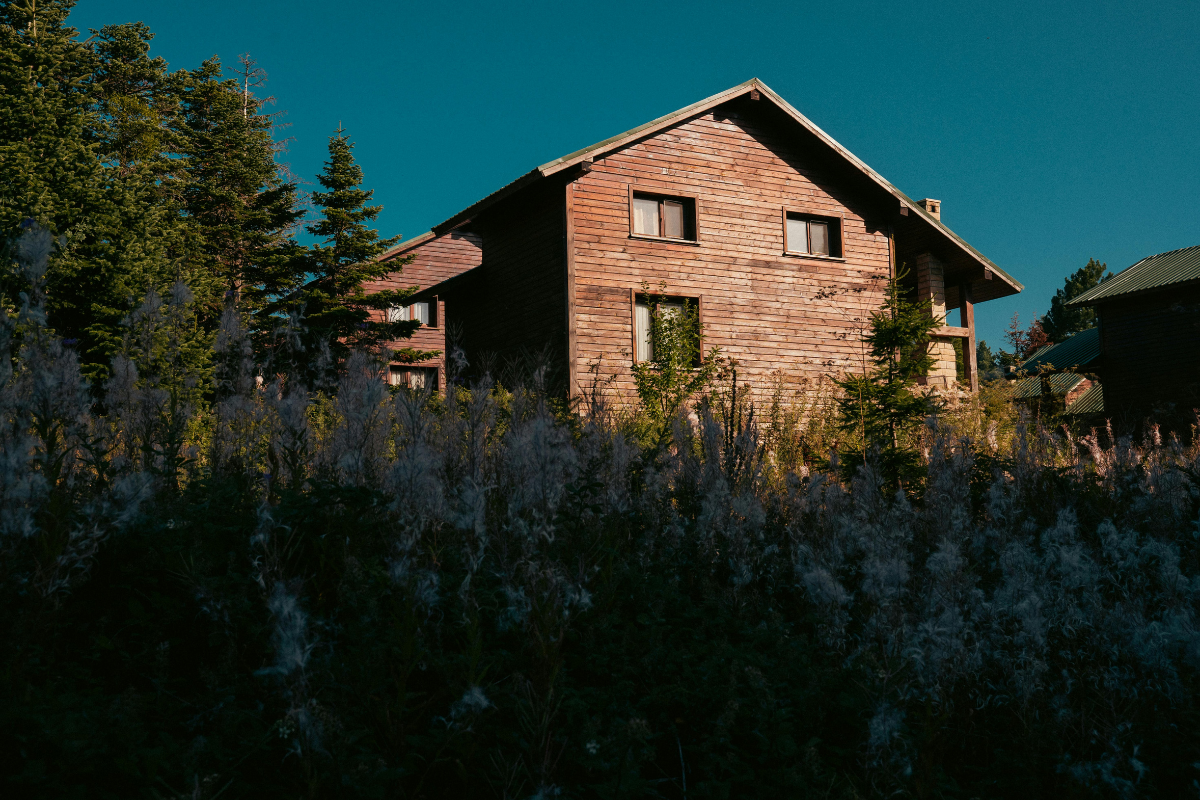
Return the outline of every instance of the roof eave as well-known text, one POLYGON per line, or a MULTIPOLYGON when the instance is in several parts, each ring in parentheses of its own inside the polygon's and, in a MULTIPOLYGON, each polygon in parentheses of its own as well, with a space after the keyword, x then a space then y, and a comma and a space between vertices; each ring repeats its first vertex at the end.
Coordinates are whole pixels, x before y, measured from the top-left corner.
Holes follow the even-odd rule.
POLYGON ((865 175, 879 187, 896 199, 902 208, 906 208, 923 219, 969 257, 997 276, 1017 293, 1023 291, 1024 286, 988 259, 820 128, 756 77, 745 82, 637 127, 539 166, 433 228, 434 233, 441 234, 471 220, 482 210, 537 180, 564 171, 600 154, 616 150, 677 123, 682 119, 704 113, 710 109, 756 90, 769 98, 774 104, 865 175))

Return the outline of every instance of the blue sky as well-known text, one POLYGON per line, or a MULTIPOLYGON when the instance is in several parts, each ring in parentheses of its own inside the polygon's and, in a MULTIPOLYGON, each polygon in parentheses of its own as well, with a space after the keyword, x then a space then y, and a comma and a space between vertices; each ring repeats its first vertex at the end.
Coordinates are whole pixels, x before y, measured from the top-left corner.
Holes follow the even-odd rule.
POLYGON ((913 198, 939 197, 947 224, 1026 285, 1024 294, 977 307, 980 336, 998 345, 1011 314, 1043 314, 1064 277, 1094 257, 1119 270, 1151 254, 1200 243, 1200 2, 1145 3, 800 3, 611 2, 607 3, 411 3, 248 0, 80 0, 70 22, 80 29, 140 19, 156 33, 153 50, 177 69, 216 55, 227 64, 249 51, 270 74, 268 90, 287 114, 291 170, 310 181, 320 168, 328 137, 340 122, 356 141, 356 154, 381 205, 380 232, 415 236, 532 167, 756 76, 913 198))

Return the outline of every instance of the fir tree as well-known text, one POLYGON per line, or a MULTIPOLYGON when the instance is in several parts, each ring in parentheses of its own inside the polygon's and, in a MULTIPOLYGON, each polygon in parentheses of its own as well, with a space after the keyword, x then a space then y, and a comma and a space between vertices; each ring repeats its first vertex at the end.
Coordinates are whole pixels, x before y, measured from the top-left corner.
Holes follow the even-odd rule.
POLYGON ((991 381, 1003 378, 1002 366, 999 354, 994 353, 986 341, 980 340, 977 344, 977 365, 980 381, 991 381))
MULTIPOLYGON (((303 251, 292 235, 302 215, 295 181, 287 179, 276 159, 280 146, 273 137, 274 116, 262 112, 269 99, 260 99, 238 81, 223 78, 221 64, 214 58, 203 63, 197 70, 180 75, 180 112, 178 132, 186 176, 181 191, 181 208, 191 224, 191 234, 210 281, 209 286, 193 287, 207 324, 214 328, 227 298, 237 298, 240 307, 251 314, 260 310, 280 294, 297 288, 303 277, 294 268, 303 251)), ((255 69, 251 61, 246 70, 255 69)))
MULTIPOLYGON (((315 353, 325 344, 330 348, 334 364, 340 364, 353 348, 376 349, 410 336, 419 326, 420 322, 400 320, 389 314, 389 310, 400 306, 413 294, 413 290, 392 290, 367 294, 363 283, 379 279, 396 270, 395 262, 384 264, 377 259, 401 237, 381 239, 376 230, 369 228, 383 207, 368 205, 374 192, 361 188, 363 172, 353 159, 353 145, 340 127, 329 140, 329 157, 318 180, 324 191, 313 191, 312 202, 321 215, 305 229, 318 239, 298 263, 298 269, 311 277, 302 287, 267 306, 266 313, 279 318, 289 313, 302 313, 307 331, 303 341, 308 366, 294 365, 311 379, 315 353)), ((395 354, 402 360, 414 361, 436 355, 405 348, 395 354)))
MULTIPOLYGON (((71 0, 0 6, 0 86, 6 97, 0 108, 0 228, 10 242, 23 219, 33 219, 59 238, 46 280, 46 308, 50 325, 68 340, 75 340, 84 374, 97 386, 122 338, 120 323, 151 287, 168 288, 178 276, 170 245, 175 238, 171 211, 163 206, 159 188, 161 175, 141 168, 146 163, 162 164, 160 141, 146 83, 156 85, 166 65, 144 58, 149 32, 137 25, 109 27, 85 44, 66 23, 71 0), (111 68, 118 60, 142 74, 137 91, 120 88, 111 68)), ((9 277, 2 290, 10 306, 17 290, 9 277)))
MULTIPOLYGON (((907 435, 939 407, 932 394, 913 391, 919 379, 926 375, 934 363, 928 348, 932 331, 942 323, 932 315, 930 301, 917 302, 906 299, 901 282, 906 273, 902 272, 889 280, 886 297, 882 307, 871 315, 870 330, 863 338, 870 348, 871 369, 864 374, 848 374, 836 383, 844 393, 838 402, 842 430, 857 431, 861 436, 865 447, 879 450, 884 474, 892 485, 901 485, 918 465, 915 451, 906 445, 907 435)), ((865 448, 861 455, 864 463, 867 457, 865 448)))
POLYGON ((1107 273, 1106 264, 1091 258, 1088 263, 1065 279, 1064 287, 1058 290, 1052 299, 1049 312, 1040 319, 1041 326, 1049 340, 1058 343, 1074 334, 1095 326, 1095 310, 1089 307, 1068 307, 1067 303, 1080 295, 1112 277, 1112 273, 1107 273))

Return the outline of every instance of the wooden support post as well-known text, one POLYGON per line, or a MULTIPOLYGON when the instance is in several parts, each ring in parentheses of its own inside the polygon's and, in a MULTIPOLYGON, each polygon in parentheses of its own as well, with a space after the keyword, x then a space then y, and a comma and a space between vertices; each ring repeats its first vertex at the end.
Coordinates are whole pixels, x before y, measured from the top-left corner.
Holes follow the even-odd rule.
POLYGON ((961 300, 961 325, 967 329, 968 335, 963 341, 963 350, 964 376, 969 384, 971 393, 977 393, 979 388, 975 330, 974 319, 974 304, 971 294, 969 281, 965 281, 960 284, 959 292, 961 300))

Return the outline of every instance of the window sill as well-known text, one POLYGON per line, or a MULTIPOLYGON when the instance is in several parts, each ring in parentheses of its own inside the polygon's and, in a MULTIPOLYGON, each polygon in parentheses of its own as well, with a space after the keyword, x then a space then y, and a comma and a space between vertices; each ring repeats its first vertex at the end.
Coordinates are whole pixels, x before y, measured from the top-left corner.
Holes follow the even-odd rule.
POLYGON ((699 246, 700 242, 696 240, 676 239, 664 237, 659 237, 640 234, 631 234, 629 238, 635 240, 649 241, 684 245, 693 246, 699 246))
POLYGON ((811 254, 807 254, 785 251, 782 255, 789 258, 797 258, 821 261, 845 263, 846 259, 842 257, 827 256, 811 254))

